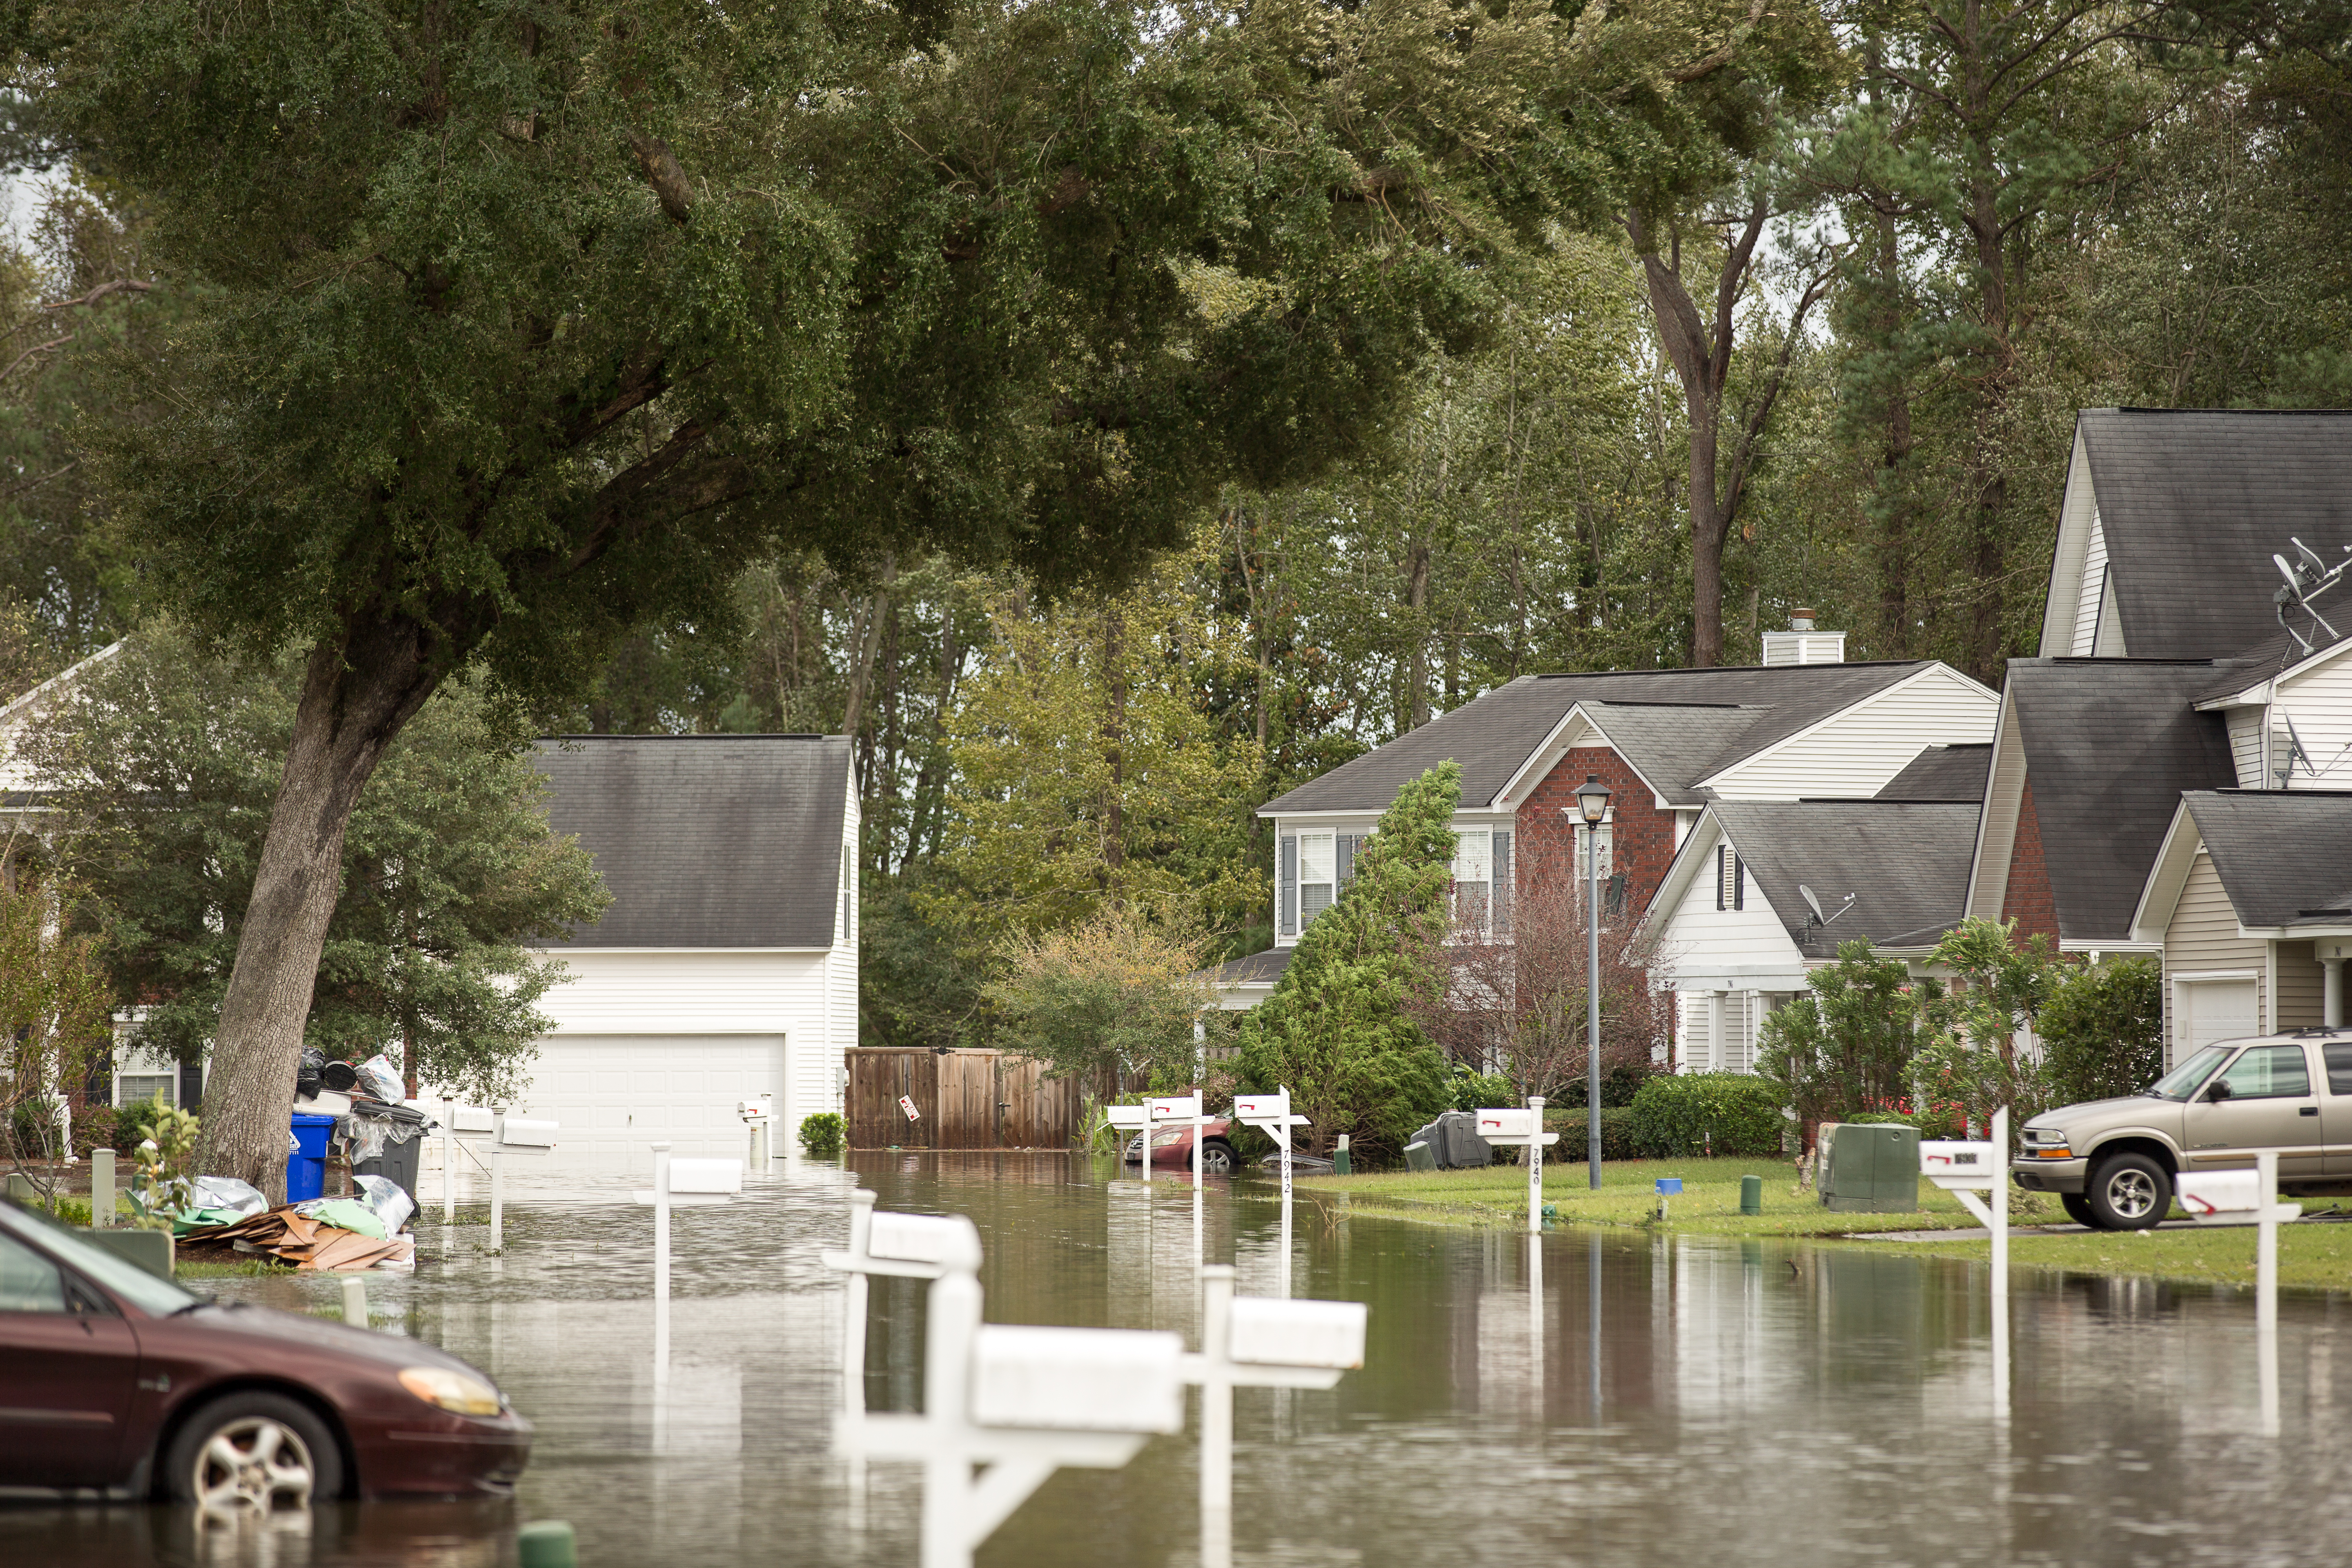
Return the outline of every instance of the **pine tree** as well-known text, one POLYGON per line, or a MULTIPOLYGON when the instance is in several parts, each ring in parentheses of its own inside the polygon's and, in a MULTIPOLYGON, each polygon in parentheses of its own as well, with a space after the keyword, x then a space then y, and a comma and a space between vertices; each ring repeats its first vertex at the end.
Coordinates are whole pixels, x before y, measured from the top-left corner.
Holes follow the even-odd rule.
POLYGON ((1375 1149, 1398 1150, 1414 1128, 1450 1104, 1448 1075, 1441 1054, 1407 1012, 1406 1002, 1443 985, 1452 863, 1456 847, 1451 822, 1460 794, 1460 767, 1449 760, 1404 786, 1357 857, 1354 875, 1334 905, 1312 921, 1272 995, 1244 1024, 1239 1062, 1243 1082, 1263 1091, 1287 1085, 1295 1108, 1310 1117, 1314 1151, 1321 1153, 1339 1132, 1375 1149))

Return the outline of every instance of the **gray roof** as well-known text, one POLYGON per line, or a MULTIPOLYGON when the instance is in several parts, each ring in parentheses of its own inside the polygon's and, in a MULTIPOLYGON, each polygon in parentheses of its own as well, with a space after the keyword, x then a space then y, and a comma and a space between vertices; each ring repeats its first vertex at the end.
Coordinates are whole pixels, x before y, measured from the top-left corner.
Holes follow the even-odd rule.
POLYGON ((1218 986, 1230 986, 1244 984, 1270 984, 1278 980, 1297 951, 1294 945, 1269 949, 1217 965, 1191 976, 1218 986))
POLYGON ((1261 806, 1261 816, 1342 811, 1374 814, 1386 809, 1404 784, 1445 760, 1454 760, 1463 770, 1462 805, 1472 809, 1487 806, 1576 704, 1584 701, 1623 757, 1672 803, 1696 805, 1707 799, 1696 782, 1927 668, 1927 660, 1868 663, 1623 671, 1521 677, 1261 806))
POLYGON ((2284 629, 2275 629, 2273 635, 2240 652, 2235 658, 2217 663, 2216 669, 2224 673, 2216 681, 2197 692, 2192 700, 2201 702, 2231 697, 2315 655, 2343 644, 2326 642, 2324 633, 2314 632, 2314 652, 2307 655, 2284 629))
POLYGON ((2136 658, 2221 657, 2250 648, 2279 630, 2272 595, 2282 584, 2271 553, 2294 554, 2293 535, 2333 563, 2352 541, 2352 412, 2094 409, 2078 414, 2078 431, 2088 460, 2126 649, 2136 658))
POLYGON ((2189 792, 2183 797, 2241 922, 2252 927, 2289 926, 2298 923, 2341 925, 2352 920, 2352 793, 2312 791, 2252 791, 2226 790, 2189 792))
POLYGON ((599 923, 577 930, 569 945, 588 948, 824 948, 833 944, 851 763, 846 737, 808 735, 565 736, 540 742, 534 763, 551 781, 547 815, 555 832, 574 835, 592 854, 614 900, 599 923))
POLYGON ((1992 746, 1990 742, 1927 745, 1874 796, 1877 800, 1925 802, 1982 802, 1992 746))
POLYGON ((1710 808, 1772 909, 1807 957, 1831 957, 1842 942, 1865 938, 1881 943, 1957 920, 1964 905, 1980 807, 1974 805, 1850 801, 1781 803, 1717 803, 1710 808), (1832 923, 1816 927, 1799 885, 1811 888, 1832 923), (1840 914, 1850 894, 1855 901, 1840 914))
POLYGON ((2228 661, 2090 658, 2011 659, 2008 693, 2019 723, 2043 858, 2063 938, 2071 941, 2126 940, 2143 883, 2178 807, 2181 792, 2232 786, 2237 781, 2221 714, 2195 712, 2190 701, 2219 677, 2228 661))

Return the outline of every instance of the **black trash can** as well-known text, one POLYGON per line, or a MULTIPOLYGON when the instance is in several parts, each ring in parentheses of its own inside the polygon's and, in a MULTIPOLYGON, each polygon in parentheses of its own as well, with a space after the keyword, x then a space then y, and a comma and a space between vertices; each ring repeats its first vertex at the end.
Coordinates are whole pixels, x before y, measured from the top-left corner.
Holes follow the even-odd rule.
POLYGON ((373 1175, 393 1179, 415 1203, 425 1134, 433 1124, 424 1113, 405 1105, 392 1104, 363 1098, 353 1099, 345 1140, 353 1149, 370 1143, 380 1146, 377 1154, 352 1159, 352 1175, 373 1175))

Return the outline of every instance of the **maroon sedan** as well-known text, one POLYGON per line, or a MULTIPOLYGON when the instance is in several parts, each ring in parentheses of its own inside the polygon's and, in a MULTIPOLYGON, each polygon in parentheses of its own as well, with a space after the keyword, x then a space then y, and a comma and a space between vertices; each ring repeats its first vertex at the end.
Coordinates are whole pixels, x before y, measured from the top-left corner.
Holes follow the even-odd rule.
MULTIPOLYGON (((1201 1168, 1203 1174, 1231 1175, 1240 1169, 1240 1160, 1230 1139, 1231 1121, 1222 1118, 1206 1118, 1202 1124, 1201 1168)), ((1188 1122, 1160 1126, 1151 1136, 1151 1163, 1154 1168, 1175 1168, 1189 1173, 1192 1160, 1192 1126, 1188 1122)), ((1140 1163, 1143 1135, 1139 1133, 1129 1141, 1125 1152, 1126 1163, 1140 1163)))
POLYGON ((0 1201, 0 1490, 168 1499, 220 1511, 293 1511, 332 1498, 509 1493, 529 1458, 531 1429, 485 1376, 459 1359, 418 1342, 297 1314, 243 1305, 215 1306, 103 1250, 21 1205, 0 1201))

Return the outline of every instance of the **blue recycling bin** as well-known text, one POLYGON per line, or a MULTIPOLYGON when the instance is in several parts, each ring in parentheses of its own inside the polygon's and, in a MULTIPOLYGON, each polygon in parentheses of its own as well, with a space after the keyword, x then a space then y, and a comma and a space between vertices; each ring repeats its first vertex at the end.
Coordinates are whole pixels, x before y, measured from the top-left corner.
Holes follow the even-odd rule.
POLYGON ((1683 1179, 1678 1177, 1664 1177, 1655 1179, 1655 1190, 1660 1196, 1680 1195, 1683 1191, 1683 1179))
POLYGON ((337 1119, 331 1115, 296 1113, 291 1117, 291 1131, 298 1147, 288 1157, 286 1192, 287 1202, 299 1202, 322 1197, 328 1146, 337 1119))

